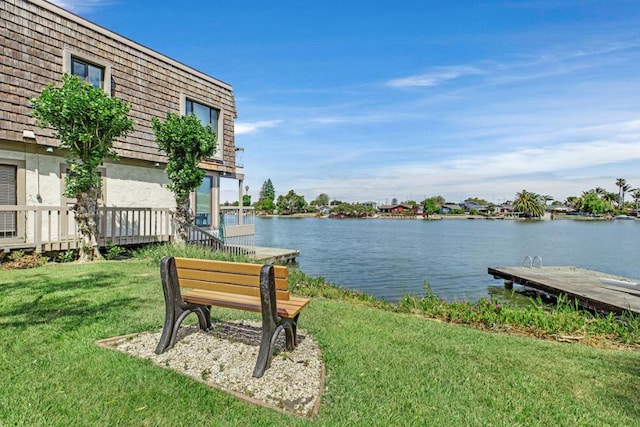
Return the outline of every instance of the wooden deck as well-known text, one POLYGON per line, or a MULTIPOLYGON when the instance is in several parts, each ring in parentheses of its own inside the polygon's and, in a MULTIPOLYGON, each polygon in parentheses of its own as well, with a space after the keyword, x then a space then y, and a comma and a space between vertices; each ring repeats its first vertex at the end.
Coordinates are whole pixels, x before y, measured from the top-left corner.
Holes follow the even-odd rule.
POLYGON ((299 250, 287 249, 276 248, 260 247, 255 247, 255 259, 265 263, 290 263, 295 262, 295 260, 300 254, 299 250))
POLYGON ((581 307, 603 312, 612 312, 620 314, 624 311, 640 314, 640 288, 636 289, 603 283, 599 278, 607 278, 630 283, 639 282, 637 280, 571 266, 549 266, 547 267, 489 267, 487 272, 497 278, 502 278, 506 283, 510 282, 542 291, 555 296, 565 294, 571 299, 577 299, 581 307))

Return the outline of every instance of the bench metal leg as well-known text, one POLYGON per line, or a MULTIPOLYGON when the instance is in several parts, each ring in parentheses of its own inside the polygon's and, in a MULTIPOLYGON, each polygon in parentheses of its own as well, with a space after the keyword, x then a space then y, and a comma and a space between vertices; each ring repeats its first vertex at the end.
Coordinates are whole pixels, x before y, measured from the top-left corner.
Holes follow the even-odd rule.
POLYGON ((174 346, 178 330, 185 317, 194 312, 198 317, 200 329, 207 331, 211 328, 210 311, 210 307, 204 305, 183 303, 180 293, 175 266, 175 260, 171 257, 165 257, 161 263, 161 276, 165 300, 165 321, 161 337, 155 352, 156 354, 160 354, 174 346))
POLYGON ((286 350, 290 351, 294 350, 298 343, 297 340, 297 325, 298 317, 300 313, 299 313, 292 319, 287 319, 286 324, 287 322, 287 327, 285 328, 286 344, 286 350))
POLYGON ((257 378, 261 378, 266 370, 270 367, 272 359, 273 352, 277 338, 284 326, 282 325, 276 327, 275 323, 267 328, 263 327, 260 348, 256 364, 253 373, 253 377, 257 378))
POLYGON ((191 305, 186 309, 176 305, 175 305, 170 308, 171 314, 167 313, 161 337, 155 352, 157 354, 161 354, 174 346, 179 328, 182 322, 189 314, 194 313, 198 316, 200 330, 208 331, 211 329, 210 310, 209 306, 197 305, 191 305))

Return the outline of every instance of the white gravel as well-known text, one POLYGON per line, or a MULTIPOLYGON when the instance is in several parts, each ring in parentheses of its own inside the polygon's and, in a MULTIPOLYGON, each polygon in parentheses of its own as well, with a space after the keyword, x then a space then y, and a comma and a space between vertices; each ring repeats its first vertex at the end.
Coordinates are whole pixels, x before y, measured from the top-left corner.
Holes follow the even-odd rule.
POLYGON ((245 400, 299 415, 310 417, 317 412, 324 383, 324 368, 317 343, 302 330, 298 330, 299 345, 291 352, 284 351, 284 333, 280 334, 271 366, 260 379, 252 377, 259 348, 261 323, 257 322, 242 321, 216 323, 210 332, 201 331, 197 326, 181 326, 175 346, 159 356, 154 352, 160 338, 160 332, 144 332, 139 334, 102 340, 98 344, 135 356, 151 360, 160 366, 176 371, 212 386, 231 393, 245 400))

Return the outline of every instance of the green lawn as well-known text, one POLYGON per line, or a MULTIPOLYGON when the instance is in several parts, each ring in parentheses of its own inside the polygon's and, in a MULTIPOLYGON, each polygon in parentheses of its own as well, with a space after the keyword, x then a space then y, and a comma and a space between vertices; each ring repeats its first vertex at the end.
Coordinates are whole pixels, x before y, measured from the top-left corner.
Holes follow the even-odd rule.
MULTIPOLYGON (((577 344, 565 344, 491 333, 341 301, 314 298, 301 315, 300 325, 319 341, 327 371, 326 389, 318 417, 311 421, 250 404, 142 360, 96 346, 95 340, 147 330, 160 330, 163 322, 164 305, 158 269, 140 260, 79 265, 61 263, 34 270, 0 271, 0 425, 212 425, 230 426, 313 425, 343 426, 436 425, 528 425, 638 425, 640 418, 640 352, 604 350, 577 344)), ((216 311, 217 317, 242 317, 251 315, 237 311, 216 311)))

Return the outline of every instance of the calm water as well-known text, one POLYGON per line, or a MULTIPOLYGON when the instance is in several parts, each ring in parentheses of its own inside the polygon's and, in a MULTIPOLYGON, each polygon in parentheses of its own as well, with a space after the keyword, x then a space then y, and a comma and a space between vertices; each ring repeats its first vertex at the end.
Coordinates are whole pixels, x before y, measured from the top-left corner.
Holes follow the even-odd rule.
POLYGON ((640 221, 598 221, 588 222, 567 220, 528 222, 505 220, 443 220, 439 221, 372 219, 263 218, 256 218, 256 245, 300 250, 299 266, 306 274, 325 277, 328 281, 350 288, 363 291, 394 302, 405 293, 424 295, 424 280, 428 281, 434 293, 448 300, 468 298, 474 300, 502 290, 502 282, 487 274, 487 266, 520 266, 526 256, 542 256, 544 265, 571 265, 620 275, 640 280, 640 221))

